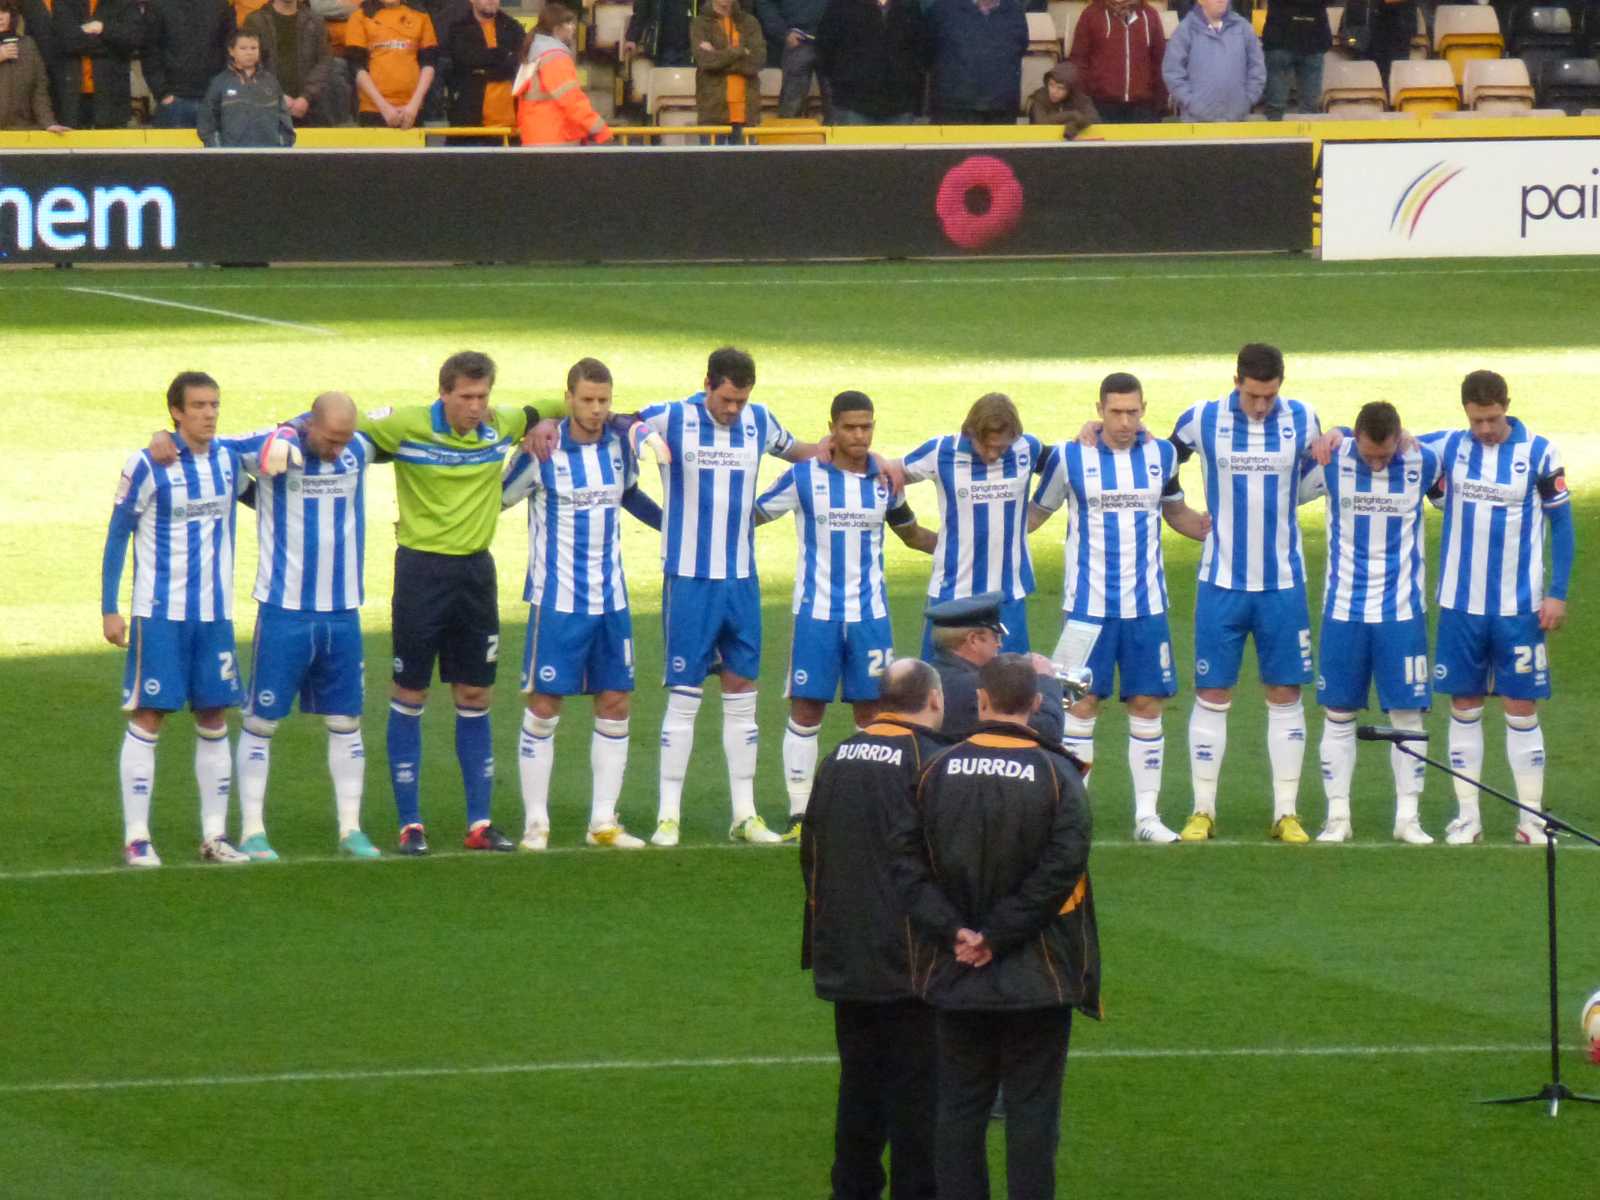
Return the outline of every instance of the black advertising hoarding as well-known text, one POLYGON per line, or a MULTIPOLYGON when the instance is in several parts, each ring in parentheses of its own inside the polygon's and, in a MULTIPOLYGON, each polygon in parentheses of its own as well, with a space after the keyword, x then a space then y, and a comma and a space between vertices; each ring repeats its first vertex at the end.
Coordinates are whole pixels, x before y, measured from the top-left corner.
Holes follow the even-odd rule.
POLYGON ((356 151, 17 151, 0 155, 0 261, 670 261, 1294 250, 1311 246, 1312 148, 1306 140, 931 147, 356 151))

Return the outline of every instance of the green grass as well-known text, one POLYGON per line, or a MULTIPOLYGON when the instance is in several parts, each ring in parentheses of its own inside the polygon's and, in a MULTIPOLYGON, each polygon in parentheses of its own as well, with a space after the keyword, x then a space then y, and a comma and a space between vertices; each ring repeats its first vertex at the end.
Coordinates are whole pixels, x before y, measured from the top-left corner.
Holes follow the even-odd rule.
MULTIPOLYGON (((1590 260, 1361 267, 1289 258, 588 270, 31 272, 0 275, 7 312, 6 470, 0 481, 0 1021, 0 1196, 804 1197, 825 1193, 835 1077, 829 1015, 797 968, 801 888, 790 852, 726 848, 727 794, 715 702, 702 717, 680 851, 620 856, 578 850, 588 798, 586 705, 571 704, 558 736, 552 855, 337 863, 321 730, 296 717, 276 737, 268 825, 287 862, 277 869, 190 869, 196 812, 186 722, 168 722, 159 757, 153 832, 172 868, 141 877, 117 869, 120 655, 99 641, 97 562, 120 463, 163 422, 162 391, 173 372, 198 365, 222 381, 225 429, 244 430, 340 386, 368 407, 428 400, 439 360, 468 345, 500 362, 499 402, 551 404, 571 360, 595 353, 613 366, 623 409, 692 391, 711 345, 734 340, 757 354, 760 398, 801 436, 817 436, 833 392, 861 386, 879 401, 879 448, 892 453, 956 426, 972 398, 996 387, 1016 397, 1030 431, 1059 439, 1086 419, 1101 375, 1131 368, 1146 382, 1152 427, 1163 432, 1186 404, 1224 391, 1239 342, 1272 339, 1288 354, 1287 392, 1344 422, 1368 399, 1391 398, 1414 430, 1456 425, 1459 376, 1481 365, 1508 375, 1516 412, 1561 445, 1576 494, 1580 556, 1569 628, 1551 642, 1558 701, 1546 708, 1550 798, 1579 825, 1600 826, 1584 753, 1600 711, 1583 686, 1600 668, 1587 599, 1600 581, 1592 380, 1600 367, 1600 269, 1590 260), (66 290, 108 289, 330 329, 337 337, 66 290)), ((1466 851, 1393 847, 1387 761, 1365 749, 1356 780, 1357 845, 1294 850, 1264 843, 1270 800, 1259 688, 1245 683, 1235 704, 1223 780, 1220 846, 1166 850, 1131 845, 1124 719, 1114 705, 1101 720, 1094 869, 1105 943, 1107 1020, 1078 1024, 1068 1075, 1061 1192, 1107 1196, 1499 1197, 1583 1194, 1596 1112, 1479 1108, 1473 1098, 1535 1088, 1546 1076, 1541 860, 1507 845, 1512 818, 1488 806, 1490 844, 1466 851)), ((640 672, 623 816, 639 831, 652 823, 661 659, 654 534, 633 526, 626 544, 640 672)), ((395 835, 382 738, 392 541, 393 482, 378 468, 369 498, 367 827, 385 848, 395 835)), ((778 750, 794 537, 786 522, 757 536, 766 605, 759 804, 775 823, 785 810, 778 750)), ((1563 853, 1562 1067, 1573 1084, 1600 1092, 1575 1043, 1577 1003, 1600 983, 1600 958, 1584 918, 1600 904, 1600 855, 1563 853)), ((496 539, 505 639, 495 719, 500 822, 517 828, 514 676, 523 644, 524 522, 508 516, 496 539)), ((1184 738, 1191 674, 1194 548, 1168 539, 1174 642, 1185 690, 1171 708, 1163 815, 1179 821, 1189 805, 1184 738)), ((448 705, 425 716, 424 804, 437 845, 450 848, 463 821, 448 705)), ((1062 578, 1060 519, 1035 536, 1034 642, 1053 639, 1062 578)), ((890 541, 889 567, 898 646, 913 649, 928 562, 890 541)), ((241 520, 236 623, 248 642, 255 538, 241 520)), ((1448 785, 1430 779, 1423 820, 1437 834, 1453 807, 1448 785)), ((1323 548, 1319 511, 1303 514, 1316 604, 1323 548)), ((1301 812, 1320 821, 1313 718, 1301 812)), ((1509 785, 1497 718, 1489 720, 1489 781, 1509 785)), ((933 495, 919 487, 911 501, 931 524, 933 495)), ((836 710, 824 738, 848 731, 836 710)))

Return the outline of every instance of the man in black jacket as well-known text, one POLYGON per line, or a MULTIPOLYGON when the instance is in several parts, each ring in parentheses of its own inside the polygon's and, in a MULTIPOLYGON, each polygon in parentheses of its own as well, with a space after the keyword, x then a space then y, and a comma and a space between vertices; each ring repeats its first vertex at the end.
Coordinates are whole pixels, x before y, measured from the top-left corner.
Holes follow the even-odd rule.
POLYGON ((51 34, 55 52, 49 68, 56 83, 58 121, 72 129, 125 129, 131 118, 131 61, 143 45, 144 31, 143 17, 133 0, 101 0, 91 13, 89 0, 54 0, 51 34))
MULTIPOLYGON (((441 56, 444 61, 449 123, 457 127, 513 125, 517 124, 511 88, 519 66, 524 34, 522 26, 501 9, 500 0, 474 0, 468 5, 451 10, 439 32, 441 56)), ((456 139, 454 145, 503 145, 502 138, 456 139)))
POLYGON ((625 60, 637 54, 650 59, 657 66, 693 66, 690 42, 690 26, 699 12, 699 0, 637 0, 625 34, 622 56, 625 60))
POLYGON ((236 27, 234 11, 228 0, 152 0, 153 44, 147 48, 143 61, 145 78, 155 102, 154 126, 158 128, 196 128, 200 103, 213 79, 228 65, 227 42, 236 27))
POLYGON ((925 663, 904 658, 887 668, 880 692, 881 713, 863 730, 841 744, 821 763, 802 827, 800 854, 807 895, 801 967, 812 969, 817 996, 833 1002, 840 1069, 832 1185, 834 1200, 880 1197, 885 1181, 881 1158, 887 1142, 894 1200, 918 1200, 933 1197, 934 1067, 935 1030, 932 1011, 915 994, 911 928, 895 886, 894 859, 912 817, 912 799, 924 765, 949 743, 935 733, 943 715, 938 675, 925 663))
POLYGON ((1066 754, 1044 746, 1025 720, 1038 704, 1037 675, 1026 656, 1006 654, 984 666, 979 679, 980 728, 975 734, 931 762, 918 788, 914 824, 904 831, 898 863, 902 890, 920 939, 917 951, 921 990, 936 1010, 939 1046, 936 1181, 940 1197, 988 1196, 985 1140, 990 1108, 1002 1083, 1007 1103, 1006 1135, 1009 1194, 1018 1200, 1054 1197, 1062 1084, 1073 1008, 1099 1018, 1100 962, 1089 877, 1090 813, 1077 766, 1066 754))
POLYGON ((911 122, 922 107, 926 71, 931 58, 931 41, 920 0, 829 0, 815 34, 817 72, 830 88, 830 121, 835 124, 903 124, 911 122))
POLYGON ((1268 8, 1262 38, 1267 74, 1264 99, 1265 112, 1269 120, 1281 120, 1286 112, 1291 79, 1297 84, 1297 113, 1320 112, 1324 53, 1331 47, 1331 31, 1327 17, 1327 0, 1275 0, 1268 8))
MULTIPOLYGON (((998 655, 1004 628, 1000 619, 1002 600, 997 592, 935 603, 925 609, 935 650, 929 661, 941 677, 946 713, 941 731, 953 738, 967 737, 979 723, 977 692, 979 670, 998 655)), ((1040 677, 1038 687, 1042 701, 1028 721, 1047 745, 1059 746, 1064 732, 1064 702, 1061 684, 1054 676, 1054 665, 1040 654, 1026 656, 1040 677)))

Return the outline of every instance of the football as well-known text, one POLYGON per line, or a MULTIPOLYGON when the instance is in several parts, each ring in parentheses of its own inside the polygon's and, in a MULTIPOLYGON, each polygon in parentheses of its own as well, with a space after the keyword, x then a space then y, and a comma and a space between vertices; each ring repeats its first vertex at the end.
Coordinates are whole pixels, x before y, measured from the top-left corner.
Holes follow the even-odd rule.
POLYGON ((1600 990, 1596 990, 1584 1003, 1581 1015, 1581 1026, 1588 1045, 1591 1060, 1600 1063, 1600 990))

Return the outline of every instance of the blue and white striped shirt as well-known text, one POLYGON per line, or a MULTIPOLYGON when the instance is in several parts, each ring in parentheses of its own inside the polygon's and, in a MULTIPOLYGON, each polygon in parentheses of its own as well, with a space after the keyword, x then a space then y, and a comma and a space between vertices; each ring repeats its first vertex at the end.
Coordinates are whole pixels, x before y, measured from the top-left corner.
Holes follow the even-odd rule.
POLYGON ((1537 611, 1544 598, 1544 513, 1571 503, 1559 454, 1547 437, 1532 435, 1521 421, 1508 417, 1512 432, 1499 446, 1485 446, 1465 430, 1427 434, 1418 440, 1439 452, 1445 491, 1439 591, 1439 606, 1476 615, 1518 615, 1537 611))
POLYGON ((1021 599, 1034 592, 1035 582, 1027 541, 1029 494, 1033 474, 1042 469, 1043 444, 1034 435, 1022 434, 995 463, 985 464, 965 434, 933 438, 904 456, 906 481, 935 480, 941 519, 928 594, 936 602, 998 590, 1006 601, 1021 599))
POLYGON ((796 513, 798 551, 792 612, 825 621, 857 621, 888 616, 884 574, 883 524, 903 524, 910 516, 901 493, 894 493, 872 462, 864 475, 852 474, 835 465, 807 461, 792 466, 755 503, 761 517, 772 520, 791 510, 796 513))
POLYGON ((1178 484, 1178 453, 1171 441, 1142 439, 1125 451, 1113 451, 1102 442, 1092 449, 1071 440, 1051 449, 1033 504, 1052 513, 1065 502, 1070 507, 1066 537, 1063 609, 1072 618, 1133 618, 1163 613, 1168 605, 1162 549, 1161 505, 1183 499, 1178 484))
POLYGON ((253 597, 260 603, 298 611, 335 612, 359 608, 364 600, 365 474, 377 451, 368 436, 357 433, 335 461, 329 462, 304 448, 304 466, 293 466, 277 476, 260 479, 256 500, 259 558, 253 597))
POLYGON ((1328 538, 1323 616, 1346 622, 1380 623, 1408 620, 1426 614, 1423 500, 1440 476, 1439 455, 1424 446, 1394 457, 1386 469, 1375 473, 1358 453, 1354 437, 1346 437, 1328 465, 1313 467, 1301 486, 1302 501, 1325 494, 1328 538))
POLYGON ((752 512, 757 492, 757 477, 762 454, 784 455, 795 440, 762 405, 749 402, 732 425, 722 426, 706 411, 703 391, 681 401, 652 406, 639 413, 640 419, 667 443, 672 461, 661 468, 667 514, 662 526, 661 561, 666 575, 711 579, 745 578, 755 575, 752 512))
POLYGON ((169 466, 156 466, 143 450, 128 458, 117 491, 102 576, 102 611, 117 612, 117 591, 129 533, 133 535, 135 563, 131 615, 166 620, 232 620, 237 496, 245 484, 246 472, 257 467, 256 457, 270 430, 243 438, 215 438, 201 455, 193 453, 178 434, 173 435, 179 458, 169 466))
POLYGON ((594 615, 626 610, 628 599, 621 555, 620 516, 623 495, 638 482, 637 463, 624 442, 607 426, 597 443, 577 443, 571 438, 568 420, 561 421, 558 446, 544 463, 520 450, 509 464, 502 486, 503 508, 528 498, 529 564, 523 600, 561 612, 594 615))
POLYGON ((1279 396, 1263 421, 1251 421, 1240 406, 1237 390, 1224 397, 1194 405, 1180 417, 1172 435, 1182 461, 1198 452, 1204 465, 1207 507, 1214 524, 1203 546, 1198 575, 1200 580, 1228 590, 1273 591, 1304 585, 1304 565, 1296 511, 1299 485, 1311 461, 1305 451, 1321 432, 1315 412, 1302 402, 1279 396))

